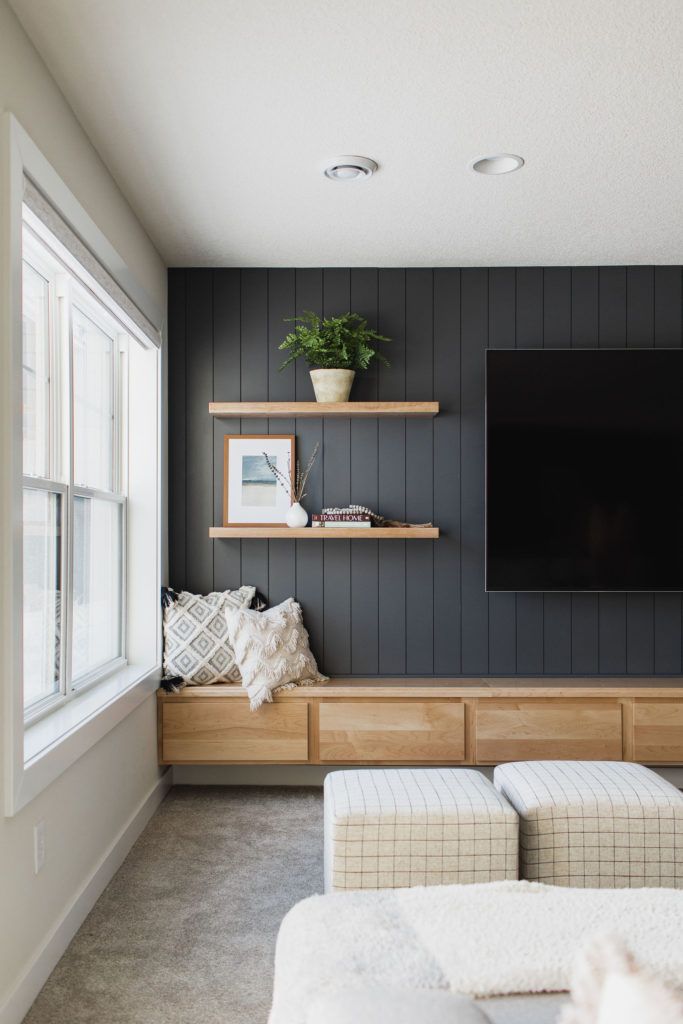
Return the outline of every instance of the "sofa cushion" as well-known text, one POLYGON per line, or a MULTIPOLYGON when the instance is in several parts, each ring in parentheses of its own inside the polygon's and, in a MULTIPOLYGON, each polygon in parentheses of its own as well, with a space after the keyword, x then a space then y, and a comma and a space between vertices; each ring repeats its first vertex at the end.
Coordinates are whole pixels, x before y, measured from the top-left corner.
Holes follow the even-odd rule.
POLYGON ((385 1021, 394 1024, 489 1024, 490 1018, 468 997, 446 991, 399 990, 379 985, 372 985, 362 988, 323 994, 312 999, 306 1018, 306 1024, 380 1024, 385 1021))
MULTIPOLYGON (((575 889, 518 881, 339 893, 308 898, 289 911, 281 925, 276 948, 273 1004, 268 1024, 304 1024, 312 999, 378 983, 399 990, 447 990, 478 998, 536 992, 560 992, 567 989, 577 951, 594 935, 606 932, 626 940, 638 961, 664 982, 679 988, 683 982, 683 891, 651 888, 607 890, 575 889)), ((494 1021, 506 1019, 486 1003, 484 1009, 494 1021)))

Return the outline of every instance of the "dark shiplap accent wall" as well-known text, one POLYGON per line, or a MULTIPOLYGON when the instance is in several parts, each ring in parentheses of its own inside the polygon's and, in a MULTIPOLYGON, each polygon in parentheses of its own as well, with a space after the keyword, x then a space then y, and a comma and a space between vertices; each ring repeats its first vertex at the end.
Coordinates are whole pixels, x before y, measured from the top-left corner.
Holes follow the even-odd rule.
POLYGON ((681 267, 596 268, 171 270, 169 307, 170 511, 171 581, 174 587, 206 592, 252 582, 275 604, 293 593, 302 604, 316 655, 328 674, 390 675, 675 674, 681 673, 681 594, 486 594, 484 590, 484 348, 678 346, 682 344, 681 267), (389 517, 433 522, 444 531, 438 542, 209 541, 208 526, 221 523, 223 433, 296 433, 300 458, 305 459, 318 439, 324 447, 310 481, 307 509, 353 501, 376 508, 389 517), (353 394, 354 399, 439 399, 443 412, 433 420, 211 420, 208 401, 312 399, 311 384, 303 362, 278 373, 282 355, 276 349, 287 330, 282 319, 306 308, 333 315, 353 308, 394 340, 386 349, 393 365, 359 376, 353 394))

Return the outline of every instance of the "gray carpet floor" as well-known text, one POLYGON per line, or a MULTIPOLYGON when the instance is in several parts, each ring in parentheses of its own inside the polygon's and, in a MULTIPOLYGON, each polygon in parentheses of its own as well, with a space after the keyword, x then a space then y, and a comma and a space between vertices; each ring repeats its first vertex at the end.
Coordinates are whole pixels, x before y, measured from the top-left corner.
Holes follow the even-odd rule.
MULTIPOLYGON (((309 788, 205 787, 181 786, 170 792, 70 945, 30 1011, 23 1024, 266 1024, 270 1004, 275 940, 282 916, 299 900, 322 890, 322 790, 309 788)), ((494 1024, 554 1024, 562 996, 538 996, 487 1000, 484 1007, 494 1024)))
POLYGON ((279 788, 176 787, 170 792, 76 936, 25 1019, 26 1024, 263 1024, 269 1012, 275 939, 281 918, 298 900, 322 890, 322 793, 321 789, 279 788))

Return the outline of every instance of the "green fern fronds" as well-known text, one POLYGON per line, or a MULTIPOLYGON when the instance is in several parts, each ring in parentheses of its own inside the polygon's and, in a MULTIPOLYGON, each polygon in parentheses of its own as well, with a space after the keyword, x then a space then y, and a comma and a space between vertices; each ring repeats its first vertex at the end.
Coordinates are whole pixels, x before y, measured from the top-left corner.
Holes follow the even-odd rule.
POLYGON ((368 327, 366 319, 355 313, 349 312, 339 316, 322 319, 312 311, 304 311, 300 317, 287 318, 286 322, 296 323, 294 330, 286 336, 279 348, 290 353, 279 369, 283 369, 302 356, 310 367, 332 369, 366 370, 374 358, 388 367, 389 361, 375 348, 376 344, 391 341, 368 327))

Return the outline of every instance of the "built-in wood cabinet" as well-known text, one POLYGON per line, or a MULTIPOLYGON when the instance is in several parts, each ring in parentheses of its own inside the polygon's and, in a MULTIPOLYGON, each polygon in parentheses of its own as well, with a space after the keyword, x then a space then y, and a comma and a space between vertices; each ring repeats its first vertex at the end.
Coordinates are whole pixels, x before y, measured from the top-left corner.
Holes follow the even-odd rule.
POLYGON ((482 701, 476 707, 476 761, 483 764, 517 760, 568 759, 622 760, 622 711, 619 702, 587 698, 572 700, 547 698, 543 699, 519 700, 506 698, 482 701))
POLYGON ((293 702, 266 704, 257 712, 252 712, 246 699, 238 701, 214 699, 203 701, 164 701, 161 706, 160 726, 161 732, 161 760, 166 763, 213 763, 246 762, 267 763, 304 762, 308 760, 308 705, 304 702, 293 702))
POLYGON ((634 760, 648 764, 666 763, 683 764, 683 701, 661 700, 635 700, 633 710, 633 748, 634 760))
POLYGON ((273 702, 252 713, 245 692, 238 686, 187 687, 178 694, 159 693, 159 757, 163 764, 231 764, 305 763, 327 765, 379 764, 490 765, 504 761, 531 759, 587 759, 636 761, 647 764, 683 764, 683 680, 678 678, 637 680, 523 680, 337 679, 324 686, 303 687, 278 694, 273 702))
POLYGON ((463 761, 465 754, 464 705, 460 702, 405 700, 389 701, 345 701, 321 702, 318 707, 318 727, 319 759, 321 763, 425 763, 453 763, 463 761))

